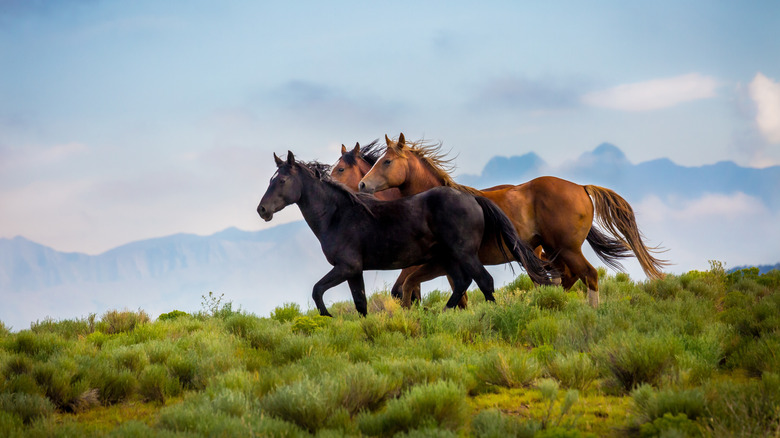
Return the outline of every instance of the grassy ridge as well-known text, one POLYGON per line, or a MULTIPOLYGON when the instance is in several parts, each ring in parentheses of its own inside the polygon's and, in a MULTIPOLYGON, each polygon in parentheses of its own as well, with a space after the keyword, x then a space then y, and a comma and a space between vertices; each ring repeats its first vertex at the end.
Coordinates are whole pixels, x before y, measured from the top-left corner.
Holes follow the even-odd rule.
POLYGON ((774 436, 780 428, 780 271, 760 275, 755 268, 727 274, 716 262, 710 270, 636 284, 625 275, 601 276, 602 305, 597 311, 588 306, 579 287, 568 293, 557 287, 534 288, 525 275, 496 293, 497 304, 484 303, 479 292, 471 293, 469 310, 441 312, 447 295, 433 291, 420 306, 405 311, 383 291, 370 297, 368 318, 358 317, 351 302, 331 305, 333 320, 285 304, 265 319, 221 305, 221 298, 210 295, 202 313, 191 315, 175 311, 152 320, 143 312, 109 312, 100 318, 39 322, 27 330, 11 334, 0 324, 0 428, 6 436, 409 436, 547 437, 564 436, 774 436))

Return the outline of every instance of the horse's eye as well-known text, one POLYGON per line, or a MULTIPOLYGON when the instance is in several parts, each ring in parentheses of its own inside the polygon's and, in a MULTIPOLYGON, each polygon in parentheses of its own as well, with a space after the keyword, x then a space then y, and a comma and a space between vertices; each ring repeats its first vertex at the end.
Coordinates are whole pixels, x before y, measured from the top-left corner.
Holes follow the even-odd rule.
POLYGON ((384 166, 385 164, 386 166, 391 164, 392 160, 388 159, 387 158, 384 162, 384 166))
POLYGON ((344 172, 345 169, 343 168, 338 168, 338 172, 344 172))

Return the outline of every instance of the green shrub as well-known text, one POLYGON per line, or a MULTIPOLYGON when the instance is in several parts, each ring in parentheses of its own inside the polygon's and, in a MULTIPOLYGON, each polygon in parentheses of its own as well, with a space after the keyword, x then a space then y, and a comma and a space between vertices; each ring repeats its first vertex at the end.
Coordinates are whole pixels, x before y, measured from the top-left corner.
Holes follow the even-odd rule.
POLYGON ((309 335, 313 334, 317 330, 326 326, 331 318, 324 316, 317 315, 315 316, 300 316, 293 319, 292 332, 295 333, 309 335))
POLYGON ((297 425, 313 433, 327 425, 329 418, 337 409, 338 403, 334 394, 308 378, 305 378, 296 382, 278 388, 264 397, 260 402, 260 406, 263 411, 270 415, 297 425))
POLYGON ((541 428, 541 424, 535 421, 531 420, 523 422, 506 415, 495 409, 487 409, 480 412, 473 417, 471 425, 472 434, 477 438, 503 438, 507 437, 528 438, 533 438, 541 428))
POLYGON ((688 419, 695 420, 701 417, 705 414, 705 399, 703 391, 699 389, 679 390, 668 389, 664 390, 656 391, 648 385, 644 384, 636 388, 631 394, 634 404, 634 409, 639 418, 643 422, 651 422, 668 414, 675 416, 679 414, 684 414, 688 419))
POLYGON ((353 416, 362 410, 374 410, 387 399, 397 396, 400 392, 402 382, 401 379, 378 373, 370 366, 366 364, 358 364, 351 367, 344 372, 332 377, 336 382, 333 391, 339 404, 347 410, 353 416))
POLYGON ((542 309, 555 310, 561 310, 566 306, 567 300, 566 292, 559 286, 541 286, 532 290, 530 296, 530 300, 531 304, 542 309))
POLYGON ((143 345, 136 345, 131 347, 123 346, 111 351, 112 359, 118 368, 123 368, 135 373, 139 372, 149 364, 149 359, 143 345))
POLYGON ((52 333, 40 333, 36 334, 29 330, 25 330, 10 336, 10 350, 14 352, 23 354, 41 360, 46 360, 52 355, 59 351, 65 346, 65 342, 59 335, 52 333))
POLYGON ((95 328, 95 314, 91 314, 85 319, 56 321, 51 318, 47 318, 42 321, 38 321, 31 324, 31 331, 34 333, 54 333, 68 340, 77 338, 80 336, 85 336, 93 332, 95 328))
POLYGON ((65 411, 76 411, 85 408, 81 396, 89 389, 86 380, 77 379, 75 365, 69 366, 60 361, 57 363, 43 363, 37 364, 33 373, 35 380, 48 398, 58 409, 65 411))
POLYGON ((484 318, 490 330, 509 343, 519 343, 523 338, 523 331, 527 323, 531 320, 539 317, 539 308, 527 305, 520 300, 510 300, 508 296, 504 297, 498 294, 497 299, 499 305, 493 306, 489 306, 485 311, 484 318))
POLYGON ((606 367, 615 381, 622 390, 628 392, 643 383, 658 385, 662 377, 676 362, 676 355, 680 349, 677 339, 668 335, 643 335, 636 332, 624 332, 607 339, 598 352, 601 361, 606 367))
POLYGON ((199 389, 205 387, 205 382, 200 373, 199 360, 193 353, 188 354, 177 354, 169 358, 167 362, 167 366, 171 373, 173 378, 179 381, 184 389, 199 389))
POLYGON ((158 402, 164 405, 168 398, 179 395, 182 390, 180 382, 169 374, 168 370, 165 366, 158 364, 147 366, 141 373, 138 380, 138 391, 144 400, 158 402))
POLYGON ((657 299, 669 299, 678 296, 683 290, 682 282, 679 277, 668 273, 664 278, 660 279, 652 280, 641 283, 641 288, 649 295, 657 299))
POLYGON ((475 369, 475 376, 477 380, 488 387, 495 386, 510 388, 515 388, 525 386, 529 384, 541 374, 541 368, 536 360, 528 354, 520 351, 501 350, 495 349, 489 352, 486 352, 476 364, 475 369))
POLYGON ((643 438, 660 437, 698 437, 703 436, 703 430, 698 424, 690 419, 683 413, 675 415, 668 413, 648 423, 641 425, 639 432, 639 436, 643 438))
POLYGON ((3 374, 7 376, 30 374, 33 370, 34 364, 33 360, 24 355, 17 354, 10 357, 6 362, 3 368, 3 374))
POLYGON ((96 383, 100 399, 104 404, 109 405, 124 402, 134 395, 137 391, 138 383, 134 375, 129 371, 124 370, 122 371, 107 368, 103 370, 96 383))
POLYGON ((230 333, 242 338, 246 338, 248 334, 257 328, 259 320, 256 316, 240 313, 235 313, 225 319, 225 327, 228 331, 230 333))
POLYGON ((273 310, 270 315, 271 319, 275 320, 281 323, 288 322, 292 322, 296 318, 302 315, 300 306, 296 303, 285 303, 280 307, 278 307, 273 310))
POLYGON ((557 412, 555 408, 558 397, 559 389, 558 383, 552 379, 542 379, 537 383, 537 387, 541 394, 542 398, 542 402, 548 405, 541 421, 542 428, 550 431, 557 430, 553 436, 557 436, 561 433, 567 433, 570 431, 565 426, 571 426, 574 424, 569 421, 564 422, 565 418, 570 411, 573 405, 578 401, 579 395, 578 391, 572 389, 568 391, 558 405, 557 412))
POLYGON ((0 338, 6 337, 10 335, 10 328, 6 326, 4 322, 0 321, 0 338))
POLYGON ((780 422, 780 375, 773 373, 765 373, 760 380, 753 379, 743 382, 728 380, 721 380, 710 382, 704 386, 706 401, 706 427, 712 436, 772 436, 776 434, 778 422, 780 422))
POLYGON ((537 347, 543 345, 553 345, 558 337, 559 331, 559 327, 558 320, 550 316, 537 318, 529 322, 526 327, 526 340, 532 345, 537 347))
POLYGON ((358 427, 362 433, 373 436, 378 435, 391 436, 399 432, 406 432, 416 429, 423 429, 433 427, 456 431, 462 428, 468 420, 470 410, 464 389, 448 380, 425 385, 416 386, 399 398, 389 401, 384 410, 376 414, 363 413, 357 417, 358 427))
POLYGON ((14 393, 14 394, 4 393, 0 395, 0 410, 14 415, 20 419, 25 424, 29 424, 38 419, 50 416, 54 412, 55 406, 46 398, 37 394, 14 393))
POLYGON ((527 274, 521 274, 512 281, 504 286, 505 291, 530 291, 536 287, 533 282, 527 274))
POLYGON ((450 293, 436 289, 431 291, 422 298, 422 307, 429 309, 443 309, 449 299, 450 293))
POLYGON ((577 389, 584 392, 599 376, 598 369, 588 355, 584 353, 571 353, 558 356, 550 363, 548 367, 551 376, 555 378, 568 388, 577 389))
POLYGON ((378 372, 391 376, 391 381, 401 380, 401 390, 406 390, 416 385, 433 383, 439 381, 447 380, 459 383, 463 388, 470 389, 476 384, 467 369, 466 364, 451 359, 434 362, 420 358, 385 358, 373 366, 378 372))
POLYGON ((187 313, 183 311, 177 310, 173 310, 173 311, 165 313, 163 313, 159 316, 157 320, 160 321, 170 321, 175 320, 182 317, 187 317, 191 316, 187 313))
POLYGON ((142 309, 137 312, 112 310, 105 313, 102 317, 100 322, 96 326, 96 330, 108 334, 113 334, 131 332, 136 326, 150 322, 149 316, 142 309))

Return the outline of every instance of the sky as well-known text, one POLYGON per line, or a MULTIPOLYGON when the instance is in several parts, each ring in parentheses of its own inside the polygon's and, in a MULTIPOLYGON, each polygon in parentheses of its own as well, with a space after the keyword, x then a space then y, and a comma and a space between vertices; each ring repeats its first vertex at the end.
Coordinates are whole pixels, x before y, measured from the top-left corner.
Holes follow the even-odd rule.
MULTIPOLYGON (((272 155, 292 150, 300 159, 336 162, 341 144, 365 143, 385 135, 440 141, 456 156, 457 174, 477 174, 491 157, 535 153, 553 166, 567 162, 607 141, 618 146, 634 164, 666 156, 679 165, 699 166, 729 159, 742 166, 763 167, 780 165, 780 2, 678 1, 636 2, 610 1, 580 2, 461 1, 317 2, 90 0, 59 2, 36 0, 0 0, 0 237, 22 236, 61 251, 96 254, 132 241, 184 232, 205 235, 230 227, 253 231, 300 218, 297 209, 287 208, 266 225, 254 211, 274 170, 272 155)), ((738 222, 742 217, 724 219, 717 206, 765 208, 738 195, 674 207, 661 198, 642 201, 651 213, 642 218, 660 235, 664 217, 674 217, 694 229, 703 216, 738 222)))

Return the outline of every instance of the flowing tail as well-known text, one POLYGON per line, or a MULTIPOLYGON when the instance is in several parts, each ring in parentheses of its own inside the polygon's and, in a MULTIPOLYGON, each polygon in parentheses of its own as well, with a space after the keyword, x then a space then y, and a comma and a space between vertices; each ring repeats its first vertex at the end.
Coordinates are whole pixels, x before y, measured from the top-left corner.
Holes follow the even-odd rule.
POLYGON ((599 225, 616 239, 611 238, 593 227, 586 238, 599 257, 610 266, 622 268, 617 259, 630 256, 631 250, 637 258, 645 274, 651 279, 663 278, 663 267, 668 266, 670 262, 655 258, 650 254, 664 251, 659 247, 649 248, 642 241, 642 235, 637 225, 633 210, 629 203, 615 192, 609 189, 593 185, 585 185, 585 190, 593 201, 596 219, 599 225))
POLYGON ((551 284, 551 275, 557 274, 549 264, 536 256, 533 249, 524 241, 520 239, 512 223, 498 206, 487 198, 480 196, 474 197, 482 208, 485 220, 485 234, 492 233, 496 237, 496 242, 507 262, 512 260, 506 252, 505 247, 509 249, 514 259, 518 261, 526 271, 531 279, 538 284, 551 284))

